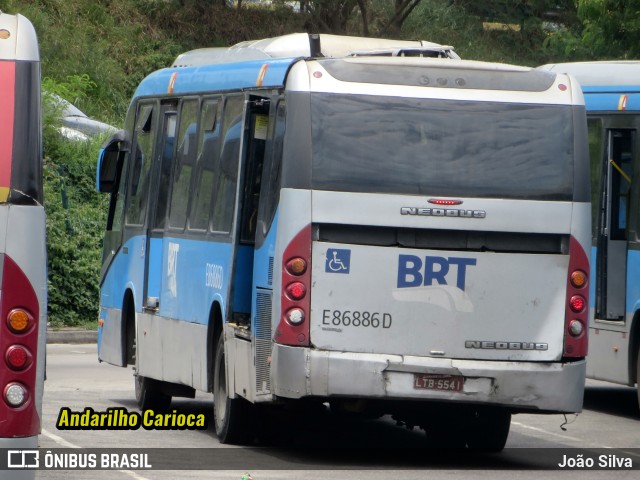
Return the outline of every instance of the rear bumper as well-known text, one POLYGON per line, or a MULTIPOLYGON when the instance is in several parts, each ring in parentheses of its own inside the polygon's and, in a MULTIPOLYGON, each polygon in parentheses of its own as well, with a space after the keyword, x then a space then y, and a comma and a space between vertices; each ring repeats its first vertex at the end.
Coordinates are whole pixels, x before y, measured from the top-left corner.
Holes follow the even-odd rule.
POLYGON ((29 449, 38 448, 38 438, 37 434, 36 436, 24 437, 20 437, 6 438, 0 437, 0 449, 29 449))
MULTIPOLYGON (((11 457, 7 457, 7 462, 11 461, 11 465, 18 467, 15 469, 11 469, 1 472, 0 477, 4 480, 35 480, 36 470, 33 463, 35 460, 33 456, 28 454, 25 456, 21 455, 26 450, 36 449, 38 446, 38 436, 29 436, 31 437, 0 438, 0 449, 8 449, 17 451, 11 457), (23 468, 19 468, 22 464, 23 468)), ((42 466, 44 463, 43 458, 39 458, 38 461, 42 466)))
POLYGON ((423 357, 325 351, 274 344, 271 374, 274 395, 290 398, 339 396, 343 397, 400 400, 420 400, 486 404, 508 407, 514 410, 539 410, 545 412, 579 412, 582 408, 586 362, 554 363, 459 360, 423 357), (465 377, 464 389, 460 392, 439 391, 414 388, 414 373, 458 375, 465 377))

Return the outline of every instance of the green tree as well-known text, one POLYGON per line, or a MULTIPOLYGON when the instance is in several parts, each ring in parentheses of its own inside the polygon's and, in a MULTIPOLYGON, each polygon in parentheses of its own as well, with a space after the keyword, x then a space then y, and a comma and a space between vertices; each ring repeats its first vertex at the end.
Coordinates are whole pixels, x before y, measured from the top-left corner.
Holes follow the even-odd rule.
POLYGON ((640 0, 578 0, 578 15, 584 27, 581 38, 584 47, 590 50, 591 55, 596 58, 640 58, 640 0))
POLYGON ((74 75, 59 83, 47 77, 43 79, 43 122, 45 207, 47 215, 48 274, 49 283, 48 294, 48 312, 49 320, 53 326, 95 325, 99 300, 98 285, 102 236, 106 220, 107 198, 95 191, 95 164, 102 139, 96 138, 85 141, 70 141, 60 134, 60 116, 62 109, 58 97, 74 103, 87 98, 97 87, 88 75, 74 75))

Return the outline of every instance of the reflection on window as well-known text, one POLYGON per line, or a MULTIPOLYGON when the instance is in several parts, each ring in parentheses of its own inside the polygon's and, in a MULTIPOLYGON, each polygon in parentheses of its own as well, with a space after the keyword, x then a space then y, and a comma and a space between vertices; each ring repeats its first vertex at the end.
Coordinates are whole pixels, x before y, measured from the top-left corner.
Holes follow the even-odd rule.
POLYGON ((627 232, 630 192, 633 174, 632 149, 632 140, 631 131, 627 130, 611 130, 609 134, 609 140, 611 144, 609 148, 611 156, 609 160, 611 167, 611 203, 610 207, 611 211, 611 229, 610 238, 613 240, 627 240, 627 232))
POLYGON ((110 230, 118 232, 122 230, 122 225, 124 209, 124 204, 126 196, 126 191, 127 165, 125 164, 122 169, 120 176, 119 184, 118 189, 115 195, 117 195, 113 215, 112 225, 110 230))
POLYGON ((602 120, 598 118, 592 118, 588 120, 588 133, 590 158, 591 198, 592 220, 592 228, 594 241, 598 234, 600 203, 599 201, 602 190, 602 179, 603 167, 605 167, 603 145, 603 133, 602 120))
POLYGON ((160 169, 160 176, 157 188, 158 193, 154 225, 154 229, 162 230, 165 228, 169 191, 171 184, 171 171, 176 132, 176 111, 165 112, 164 135, 164 143, 161 150, 162 154, 160 169))
POLYGON ((169 219, 169 224, 171 228, 177 228, 184 229, 186 224, 188 203, 189 199, 189 190, 192 171, 195 164, 196 152, 198 103, 197 99, 183 102, 180 115, 180 125, 178 133, 178 147, 175 159, 175 167, 169 219))
POLYGON ((132 225, 140 225, 144 224, 148 197, 149 183, 149 174, 152 161, 152 155, 155 136, 155 128, 153 111, 155 106, 147 104, 140 107, 136 121, 133 155, 130 194, 127 212, 127 224, 132 225))
POLYGON ((269 118, 267 110, 251 112, 251 128, 245 163, 245 184, 243 190, 243 210, 241 219, 240 238, 241 242, 253 242, 255 238, 259 200, 265 156, 266 141, 269 130, 269 118))
POLYGON ((218 100, 206 100, 202 109, 200 126, 197 164, 198 172, 196 178, 195 195, 191 212, 190 229, 206 230, 208 226, 209 214, 212 198, 215 167, 219 161, 220 138, 221 125, 217 118, 218 100))
POLYGON ((283 100, 278 106, 276 120, 273 133, 269 135, 267 142, 267 157, 265 165, 265 171, 263 175, 266 183, 262 188, 265 193, 261 197, 259 216, 264 222, 262 233, 266 233, 273 219, 279 199, 281 166, 283 143, 285 130, 286 110, 283 100))
POLYGON ((242 123, 243 97, 229 97, 225 103, 223 141, 219 169, 214 179, 214 194, 212 224, 213 231, 220 232, 230 232, 235 204, 238 164, 241 138, 243 130, 242 123))
POLYGON ((560 105, 520 104, 493 102, 444 100, 316 93, 311 95, 313 168, 312 173, 312 187, 316 189, 368 193, 383 193, 548 200, 571 200, 573 196, 573 156, 574 138, 573 107, 560 105))

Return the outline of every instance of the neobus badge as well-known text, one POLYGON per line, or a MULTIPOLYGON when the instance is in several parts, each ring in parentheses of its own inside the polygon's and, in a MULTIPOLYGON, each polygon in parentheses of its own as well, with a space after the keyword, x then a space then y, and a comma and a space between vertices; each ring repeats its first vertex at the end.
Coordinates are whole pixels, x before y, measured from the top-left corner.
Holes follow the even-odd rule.
POLYGON ((481 218, 486 218, 486 211, 482 210, 449 209, 443 208, 431 208, 409 207, 401 207, 401 215, 427 216, 440 217, 449 217, 472 218, 480 219, 481 218))

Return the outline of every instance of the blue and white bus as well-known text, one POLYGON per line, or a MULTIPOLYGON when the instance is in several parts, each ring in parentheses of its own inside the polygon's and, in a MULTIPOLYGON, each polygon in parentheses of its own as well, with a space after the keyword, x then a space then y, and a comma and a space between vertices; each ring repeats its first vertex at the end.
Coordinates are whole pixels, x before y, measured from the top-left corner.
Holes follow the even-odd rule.
POLYGON ((400 421, 420 426, 437 445, 502 449, 507 439, 512 412, 577 412, 582 406, 587 337, 590 213, 586 116, 581 90, 568 76, 519 67, 459 60, 449 48, 422 42, 398 42, 295 34, 219 50, 198 51, 181 56, 174 67, 154 72, 138 86, 122 131, 103 147, 98 167, 99 190, 111 193, 101 281, 99 359, 119 366, 134 365, 137 403, 143 408, 167 408, 173 396, 192 396, 195 390, 213 392, 215 428, 221 442, 249 441, 255 408, 301 402, 330 405, 331 410, 372 415, 390 414, 400 421))
POLYGON ((574 75, 583 87, 588 118, 591 164, 592 214, 593 227, 592 240, 592 260, 590 346, 587 367, 587 377, 632 386, 640 383, 640 221, 640 192, 637 179, 640 172, 640 61, 605 61, 548 65, 543 67, 548 70, 566 72, 574 75))

